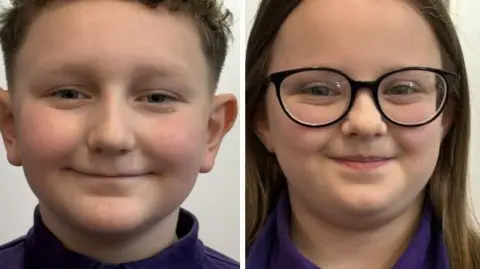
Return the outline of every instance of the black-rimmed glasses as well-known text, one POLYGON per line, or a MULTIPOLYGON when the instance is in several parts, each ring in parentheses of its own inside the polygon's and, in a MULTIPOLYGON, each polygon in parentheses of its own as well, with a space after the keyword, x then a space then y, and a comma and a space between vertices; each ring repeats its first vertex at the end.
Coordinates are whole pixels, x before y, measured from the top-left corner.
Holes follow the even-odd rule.
POLYGON ((341 71, 330 68, 305 68, 288 70, 271 74, 269 78, 276 88, 277 96, 283 110, 291 120, 301 125, 309 127, 324 127, 340 121, 349 111, 353 105, 357 92, 361 89, 370 89, 377 108, 384 118, 395 124, 408 127, 414 127, 428 124, 439 116, 445 107, 453 82, 457 78, 456 74, 443 70, 425 67, 408 67, 386 73, 374 81, 355 81, 341 71))

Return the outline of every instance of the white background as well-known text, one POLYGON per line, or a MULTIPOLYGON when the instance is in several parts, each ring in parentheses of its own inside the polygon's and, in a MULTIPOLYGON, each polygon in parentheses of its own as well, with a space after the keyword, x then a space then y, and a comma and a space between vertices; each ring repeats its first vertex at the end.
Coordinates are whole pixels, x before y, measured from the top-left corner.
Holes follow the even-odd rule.
MULTIPOLYGON (((480 173, 480 165, 477 164, 480 159, 480 65, 480 29, 478 17, 478 12, 480 12, 480 1, 476 0, 449 0, 452 4, 452 13, 462 45, 464 54, 466 59, 467 69, 469 80, 471 97, 472 117, 471 149, 470 162, 470 189, 472 204, 476 214, 480 220, 480 196, 476 195, 480 192, 480 183, 479 179, 480 173)), ((259 0, 246 0, 246 15, 247 33, 250 28, 256 12, 257 7, 260 2, 259 0)))
MULTIPOLYGON (((195 213, 200 223, 200 236, 205 244, 237 260, 240 259, 240 181, 239 153, 240 133, 238 120, 234 127, 224 140, 214 169, 210 174, 200 175, 194 190, 183 206, 195 213)), ((0 244, 9 241, 26 233, 33 223, 32 213, 37 201, 27 184, 21 169, 10 166, 6 160, 3 142, 0 147, 0 244)), ((240 32, 239 31, 240 12, 243 6, 239 0, 225 0, 223 4, 235 14, 235 24, 233 30, 235 41, 231 48, 219 86, 218 92, 232 92, 239 97, 240 73, 240 54, 238 41, 240 32)), ((3 63, 0 67, 0 86, 6 87, 3 63)), ((0 4, 3 8, 8 5, 8 0, 0 0, 0 4)))
MULTIPOLYGON (((238 121, 231 132, 225 139, 218 156, 215 169, 209 174, 200 176, 197 184, 193 192, 184 205, 196 214, 201 224, 200 235, 205 243, 238 260, 240 256, 239 236, 240 232, 240 185, 239 149, 240 133, 238 121)), ((475 195, 480 188, 480 183, 476 179, 480 174, 480 166, 475 166, 473 160, 480 160, 480 126, 479 121, 480 105, 480 62, 478 57, 480 53, 480 28, 477 21, 477 14, 480 9, 480 2, 476 0, 457 0, 454 15, 464 51, 469 75, 472 99, 471 103, 473 116, 472 131, 470 178, 472 199, 477 213, 480 217, 480 198, 475 195)), ((6 161, 3 146, 0 146, 0 211, 2 215, 0 219, 0 243, 8 241, 24 234, 30 227, 32 223, 32 211, 36 203, 36 199, 32 194, 25 180, 21 169, 12 167, 6 161)), ((230 51, 220 83, 219 92, 234 92, 238 97, 240 92, 240 65, 244 64, 240 57, 239 30, 240 12, 243 8, 243 1, 233 0, 224 0, 225 4, 234 14, 236 23, 233 30, 236 41, 230 51)), ((246 14, 247 30, 254 15, 259 1, 255 0, 246 0, 246 14)), ((6 86, 3 67, 0 66, 0 86, 6 86)), ((3 7, 7 0, 0 0, 3 7)))

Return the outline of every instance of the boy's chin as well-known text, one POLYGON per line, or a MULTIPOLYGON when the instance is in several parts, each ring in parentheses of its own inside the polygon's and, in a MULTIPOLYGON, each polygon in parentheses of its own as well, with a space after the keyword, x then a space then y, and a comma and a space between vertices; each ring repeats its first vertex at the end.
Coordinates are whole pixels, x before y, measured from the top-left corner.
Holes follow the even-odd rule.
POLYGON ((77 215, 76 221, 83 229, 93 233, 108 234, 119 234, 128 233, 137 230, 147 222, 149 217, 148 215, 132 208, 118 208, 112 207, 110 212, 99 210, 87 211, 77 215))
POLYGON ((170 210, 157 205, 156 209, 149 205, 123 198, 110 198, 103 201, 99 200, 94 204, 78 204, 69 208, 68 217, 72 220, 72 224, 79 229, 89 233, 101 235, 126 235, 139 232, 151 225, 159 222, 163 219, 168 217, 175 209, 170 210))

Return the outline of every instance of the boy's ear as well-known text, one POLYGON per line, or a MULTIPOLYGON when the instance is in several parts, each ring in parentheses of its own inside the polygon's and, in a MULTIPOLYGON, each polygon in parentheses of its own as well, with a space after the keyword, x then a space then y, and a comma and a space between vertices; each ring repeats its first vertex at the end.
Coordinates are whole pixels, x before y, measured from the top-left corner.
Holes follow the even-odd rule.
POLYGON ((0 132, 4 142, 7 154, 7 158, 10 163, 15 166, 20 166, 22 165, 20 156, 18 148, 17 136, 14 121, 13 110, 10 97, 9 92, 1 88, 0 89, 0 132))
POLYGON ((212 108, 208 124, 208 134, 207 149, 200 171, 202 173, 207 173, 211 171, 214 165, 215 159, 224 136, 231 130, 236 120, 238 112, 237 99, 233 94, 222 94, 214 97, 212 108))

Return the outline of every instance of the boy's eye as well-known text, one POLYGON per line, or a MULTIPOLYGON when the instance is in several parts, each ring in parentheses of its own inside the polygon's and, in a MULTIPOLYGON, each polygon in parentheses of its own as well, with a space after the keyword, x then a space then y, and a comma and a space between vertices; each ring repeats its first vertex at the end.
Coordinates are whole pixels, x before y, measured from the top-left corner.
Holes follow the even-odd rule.
POLYGON ((175 100, 176 99, 168 95, 159 93, 152 93, 154 94, 149 94, 142 98, 140 99, 143 101, 145 101, 149 103, 164 103, 166 102, 175 100))
POLYGON ((59 90, 53 93, 52 96, 57 97, 63 99, 81 99, 86 98, 86 96, 79 92, 75 90, 71 89, 61 89, 63 90, 59 90))
MULTIPOLYGON (((85 99, 89 97, 76 90, 72 89, 65 88, 65 89, 58 90, 52 93, 51 96, 61 99, 74 100, 81 99, 85 99)), ((176 100, 176 98, 166 94, 160 93, 153 93, 146 95, 139 99, 139 101, 156 104, 160 104, 176 100)))

